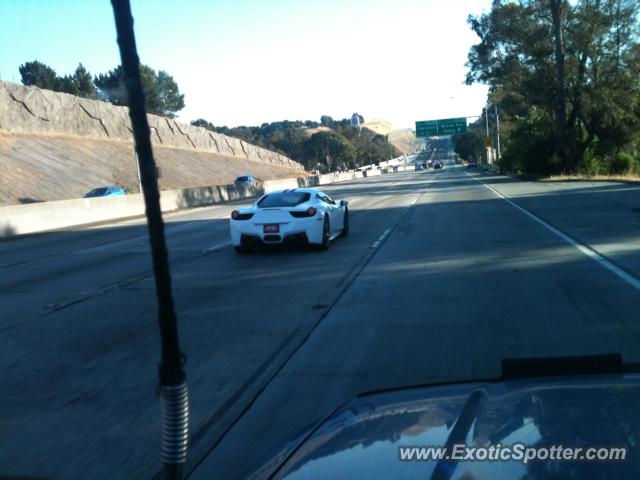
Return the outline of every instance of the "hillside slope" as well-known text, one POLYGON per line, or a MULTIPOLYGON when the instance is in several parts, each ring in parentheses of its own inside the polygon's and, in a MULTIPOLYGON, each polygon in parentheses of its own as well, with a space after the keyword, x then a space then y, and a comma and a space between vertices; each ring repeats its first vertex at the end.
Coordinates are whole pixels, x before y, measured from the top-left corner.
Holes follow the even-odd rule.
POLYGON ((391 144, 403 153, 409 153, 416 137, 414 133, 409 128, 399 128, 387 120, 379 119, 375 119, 364 123, 362 126, 380 135, 386 135, 389 142, 391 144))
POLYGON ((374 119, 363 124, 363 127, 368 129, 378 134, 387 136, 389 142, 404 154, 409 153, 414 141, 416 138, 414 133, 409 129, 400 129, 390 122, 383 119, 374 119))
POLYGON ((389 143, 393 144, 398 150, 405 154, 409 153, 416 145, 416 138, 415 134, 412 130, 408 129, 402 129, 398 130, 394 130, 388 134, 388 139, 389 143))
MULTIPOLYGON (((4 205, 24 202, 58 200, 78 197, 94 187, 118 183, 131 191, 137 191, 137 173, 133 157, 132 138, 128 110, 105 102, 90 100, 62 93, 0 81, 0 204, 4 205)), ((161 173, 160 188, 171 189, 230 183, 238 175, 250 174, 263 179, 287 177, 304 174, 302 165, 280 154, 250 144, 241 140, 190 125, 182 125, 169 118, 148 115, 153 146, 161 173)))
POLYGON ((368 129, 378 134, 383 135, 388 135, 392 131, 397 130, 397 127, 390 122, 386 120, 382 119, 373 119, 375 120, 365 121, 362 125, 363 127, 368 129))
MULTIPOLYGON (((78 198, 95 187, 112 184, 122 185, 130 192, 138 192, 137 170, 134 162, 132 142, 124 142, 86 138, 74 136, 46 134, 0 134, 0 205, 78 198)), ((161 189, 171 189, 232 183, 236 176, 250 174, 262 179, 290 177, 304 174, 299 170, 231 156, 154 145, 154 155, 160 171, 159 185, 161 189)))

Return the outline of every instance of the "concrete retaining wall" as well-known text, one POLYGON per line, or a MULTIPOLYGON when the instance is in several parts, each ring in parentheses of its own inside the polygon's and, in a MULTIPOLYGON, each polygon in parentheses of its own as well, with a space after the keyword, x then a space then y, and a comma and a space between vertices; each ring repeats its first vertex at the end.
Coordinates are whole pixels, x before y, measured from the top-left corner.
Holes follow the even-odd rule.
POLYGON ((268 192, 281 189, 307 187, 311 187, 324 185, 361 178, 366 176, 363 172, 359 171, 353 172, 333 173, 315 176, 293 178, 276 180, 264 181, 264 191, 268 193, 268 192))
MULTIPOLYGON (((124 196, 66 200, 0 207, 0 237, 5 237, 54 230, 142 215, 145 213, 144 200, 141 194, 133 194, 124 196)), ((306 177, 301 177, 266 181, 254 187, 237 187, 233 185, 226 185, 165 191, 161 191, 161 207, 164 212, 214 204, 228 201, 255 197, 263 193, 280 189, 316 186, 351 180, 364 177, 363 172, 346 172, 306 177)), ((376 175, 368 171, 367 176, 376 175)))
MULTIPOLYGON (((115 106, 107 102, 86 99, 68 94, 0 81, 0 131, 11 133, 51 133, 72 135, 84 137, 132 142, 132 136, 128 108, 115 106)), ((302 165, 280 154, 247 143, 235 138, 213 132, 203 128, 179 123, 172 119, 155 115, 148 115, 152 143, 161 146, 214 153, 277 165, 298 170, 304 170, 302 165)))
POLYGON ((405 159, 405 156, 401 156, 387 161, 381 162, 378 165, 379 168, 384 168, 391 167, 399 165, 403 163, 405 159))
POLYGON ((382 174, 383 172, 382 170, 378 169, 371 169, 363 172, 365 177, 377 176, 382 174))

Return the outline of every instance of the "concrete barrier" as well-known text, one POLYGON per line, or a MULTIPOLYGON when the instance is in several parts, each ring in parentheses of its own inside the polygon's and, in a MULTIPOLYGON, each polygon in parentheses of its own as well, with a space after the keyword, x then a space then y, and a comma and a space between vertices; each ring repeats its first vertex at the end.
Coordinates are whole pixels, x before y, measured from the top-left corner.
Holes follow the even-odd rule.
MULTIPOLYGON (((0 238, 59 229, 143 215, 145 211, 144 199, 141 194, 131 194, 123 196, 88 198, 46 202, 0 207, 0 238)), ((251 198, 262 193, 262 188, 247 187, 239 188, 233 185, 216 186, 166 191, 161 191, 160 201, 162 212, 214 204, 244 198, 251 198)))
MULTIPOLYGON (((132 194, 124 196, 88 198, 35 203, 0 207, 0 237, 8 237, 25 234, 61 229, 143 215, 145 211, 144 201, 141 194, 132 194)), ((363 172, 346 172, 315 176, 268 180, 253 186, 238 187, 234 185, 225 185, 162 191, 160 196, 161 208, 163 212, 209 205, 247 198, 253 198, 264 193, 280 189, 320 186, 364 177, 363 172)))
POLYGON ((413 165, 405 165, 401 166, 394 166, 393 168, 393 172, 397 173, 400 172, 413 171, 415 170, 415 166, 413 165))
POLYGON ((406 155, 404 155, 387 161, 379 162, 378 166, 381 168, 397 166, 401 164, 405 161, 406 157, 406 155))
POLYGON ((308 180, 302 176, 298 178, 290 178, 274 180, 268 180, 263 182, 262 186, 265 193, 281 189, 291 189, 308 186, 308 180))
POLYGON ((361 171, 355 171, 353 172, 333 173, 321 175, 318 176, 318 181, 317 185, 322 185, 351 180, 362 178, 366 175, 361 171))
POLYGON ((275 180, 268 180, 263 183, 265 193, 280 189, 311 187, 325 185, 343 181, 347 181, 362 178, 366 175, 363 172, 359 171, 354 172, 332 173, 306 177, 291 178, 275 180))

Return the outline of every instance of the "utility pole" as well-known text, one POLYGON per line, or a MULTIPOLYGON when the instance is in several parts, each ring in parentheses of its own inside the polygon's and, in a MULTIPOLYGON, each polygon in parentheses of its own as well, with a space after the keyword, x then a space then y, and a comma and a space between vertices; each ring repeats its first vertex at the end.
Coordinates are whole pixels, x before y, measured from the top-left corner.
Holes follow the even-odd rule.
POLYGON ((139 193, 141 194, 143 193, 142 182, 140 167, 137 151, 136 150, 135 139, 134 137, 133 146, 133 159, 135 163, 137 171, 138 182, 139 188, 139 193))
POLYGON ((486 136, 489 137, 489 131, 488 114, 488 107, 486 107, 484 108, 486 127, 486 136))
POLYGON ((490 139, 491 139, 489 131, 489 121, 488 123, 489 108, 488 104, 484 109, 485 123, 486 128, 485 145, 486 158, 487 164, 492 164, 493 150, 490 144, 490 139))
POLYGON ((500 148, 499 125, 499 117, 497 108, 497 104, 494 104, 495 113, 496 121, 496 140, 497 156, 497 160, 499 163, 501 156, 500 148))

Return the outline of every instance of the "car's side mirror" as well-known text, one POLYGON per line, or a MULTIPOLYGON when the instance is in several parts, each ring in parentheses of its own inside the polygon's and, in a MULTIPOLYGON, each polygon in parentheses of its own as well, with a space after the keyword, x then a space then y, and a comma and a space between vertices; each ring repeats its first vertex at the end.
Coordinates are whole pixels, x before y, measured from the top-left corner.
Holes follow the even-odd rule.
POLYGON ((341 200, 340 202, 340 206, 345 207, 348 205, 348 201, 344 200, 341 200))

